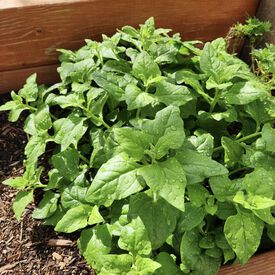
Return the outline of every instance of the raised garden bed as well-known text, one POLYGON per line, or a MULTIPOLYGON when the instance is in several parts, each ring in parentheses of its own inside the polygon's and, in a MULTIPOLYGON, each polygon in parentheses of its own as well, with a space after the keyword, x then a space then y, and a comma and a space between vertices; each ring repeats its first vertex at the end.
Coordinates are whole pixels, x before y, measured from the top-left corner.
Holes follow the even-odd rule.
MULTIPOLYGON (((206 41, 225 34, 232 22, 232 15, 234 15, 234 22, 244 20, 244 11, 254 14, 258 1, 246 1, 244 5, 241 1, 234 1, 229 5, 225 4, 222 8, 226 15, 220 11, 209 15, 208 21, 200 21, 199 15, 194 12, 197 8, 184 1, 173 1, 167 10, 167 1, 157 1, 154 5, 154 9, 147 6, 145 2, 139 1, 134 2, 135 17, 131 14, 133 7, 129 8, 124 1, 119 1, 112 11, 115 15, 111 22, 98 24, 106 14, 92 19, 91 13, 85 17, 84 15, 88 8, 100 10, 105 1, 70 1, 64 4, 57 0, 55 4, 47 4, 38 6, 31 3, 26 7, 12 7, 7 4, 6 8, 0 11, 3 15, 8 16, 18 11, 18 18, 24 18, 28 12, 34 15, 32 20, 21 27, 29 30, 19 43, 21 47, 11 41, 17 37, 8 39, 6 43, 11 43, 9 49, 3 52, 3 58, 0 63, 2 86, 3 91, 17 88, 21 86, 26 76, 37 70, 39 81, 44 81, 49 84, 56 80, 56 76, 53 72, 55 65, 56 56, 54 52, 55 47, 78 48, 82 36, 87 37, 98 38, 98 33, 113 33, 114 28, 125 24, 125 16, 122 20, 122 12, 126 17, 130 14, 127 24, 136 24, 150 15, 155 15, 158 25, 171 27, 176 31, 180 31, 184 39, 200 39, 206 41), (175 16, 167 24, 164 12, 168 15, 173 12, 175 16), (26 46, 30 44, 39 46, 32 52, 28 51, 26 46), (72 39, 72 26, 78 27, 73 33, 80 36, 72 39), (53 33, 53 27, 59 22, 64 23, 53 33), (18 53, 24 58, 15 58, 11 53, 18 53), (70 14, 75 10, 74 19, 68 19, 70 14), (207 27, 214 32, 205 32, 202 27, 207 27), (88 30, 81 26, 85 21, 85 26, 93 26, 88 30), (183 24, 179 21, 183 17, 188 18, 183 24), (46 18, 38 15, 45 12, 46 18), (79 33, 80 28, 87 30, 79 33), (36 38, 26 39, 29 35, 36 38), (86 20, 76 21, 80 17, 86 20), (220 19, 224 23, 217 25, 220 19), (93 32, 92 36, 85 32, 93 32), (64 39, 60 36, 65 32, 64 39), (11 83, 11 78, 16 80, 11 83)), ((34 268, 39 275, 41 271, 58 273, 60 269, 66 274, 88 274, 92 272, 85 264, 75 248, 50 248, 43 251, 37 249, 37 244, 45 243, 51 238, 57 238, 53 232, 46 229, 45 240, 37 240, 44 229, 40 227, 39 223, 29 222, 29 214, 34 206, 30 206, 20 226, 20 230, 11 230, 19 225, 12 222, 3 224, 4 230, 0 238, 7 238, 7 232, 12 231, 16 235, 8 241, 7 249, 2 250, 4 262, 1 263, 0 271, 5 272, 12 270, 19 272, 27 272, 34 268), (30 255, 36 260, 34 265, 29 264, 30 258, 27 257, 27 251, 31 251, 30 255), (23 248, 20 253, 15 254, 11 251, 17 248, 16 239, 19 243, 19 250, 23 248), (35 234, 25 234, 23 230, 30 231, 34 228, 38 229, 35 234), (54 260, 45 259, 50 253, 54 260), (26 222, 31 224, 26 228, 26 222)), ((4 153, 0 163, 2 168, 1 177, 13 176, 22 174, 22 146, 13 146, 17 137, 21 135, 23 144, 24 138, 19 122, 17 126, 4 125, 1 149, 4 153), (8 154, 10 148, 15 149, 12 154, 8 154)), ((262 274, 259 272, 273 272, 275 268, 273 263, 274 253, 270 252, 255 257, 245 266, 223 267, 219 274, 242 274, 242 272, 253 274, 262 274)), ((7 196, 6 188, 1 187, 2 195, 1 207, 7 218, 11 219, 11 213, 7 208, 14 193, 7 196)), ((215 12, 215 2, 212 10, 205 1, 199 1, 195 4, 215 12)), ((74 242, 79 235, 60 235, 74 242)), ((38 193, 35 198, 40 200, 42 195, 38 193)), ((42 181, 47 181, 47 175, 44 174, 42 181)), ((216 104, 211 104, 211 113, 216 104)), ((43 163, 44 159, 39 159, 43 163)), ((5 18, 9 21, 9 17, 5 18)))

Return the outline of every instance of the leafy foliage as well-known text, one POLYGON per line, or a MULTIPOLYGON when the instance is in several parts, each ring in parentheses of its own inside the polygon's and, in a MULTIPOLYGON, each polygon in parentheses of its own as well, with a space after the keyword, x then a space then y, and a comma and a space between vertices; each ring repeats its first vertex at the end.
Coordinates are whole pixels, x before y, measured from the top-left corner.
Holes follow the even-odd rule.
MULTIPOLYGON (((61 50, 59 73, 62 81, 48 88, 43 85, 36 85, 36 74, 29 77, 24 87, 17 93, 11 92, 12 100, 0 107, 0 111, 10 111, 9 120, 15 122, 23 111, 29 113, 23 128, 30 137, 25 150, 25 174, 21 177, 6 180, 4 184, 19 189, 13 207, 18 220, 25 208, 33 199, 33 191, 38 188, 44 189, 44 196, 33 213, 33 218, 45 220, 45 224, 55 226, 55 230, 68 233, 82 229, 78 245, 87 262, 100 274, 182 274, 188 272, 195 274, 216 274, 221 264, 236 258, 241 263, 245 263, 258 249, 263 232, 267 232, 270 239, 274 241, 275 207, 275 131, 273 127, 275 116, 275 105, 270 86, 250 71, 248 65, 226 51, 226 41, 221 38, 205 44, 202 51, 194 46, 200 41, 182 42, 177 33, 170 37, 167 29, 155 29, 152 17, 137 29, 126 25, 111 37, 103 36, 103 42, 87 40, 85 46, 76 51, 61 50), (42 180, 41 156, 49 157, 48 181, 42 180)), ((264 68, 269 61, 261 61, 264 68)))

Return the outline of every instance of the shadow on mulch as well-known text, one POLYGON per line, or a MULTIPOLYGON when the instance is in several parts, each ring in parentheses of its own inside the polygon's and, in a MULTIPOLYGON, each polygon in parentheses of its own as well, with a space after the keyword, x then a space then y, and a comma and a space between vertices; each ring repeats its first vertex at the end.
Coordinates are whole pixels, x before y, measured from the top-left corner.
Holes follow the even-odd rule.
MULTIPOLYGON (((16 194, 16 191, 2 184, 0 184, 0 274, 41 275, 52 275, 57 274, 74 275, 95 274, 89 267, 81 256, 76 246, 76 241, 79 234, 58 234, 49 226, 44 226, 41 222, 32 219, 31 214, 35 205, 30 205, 27 209, 25 214, 19 222, 15 219, 12 210, 12 202, 16 194), (73 245, 69 247, 49 246, 48 241, 52 239, 69 240, 73 245)), ((7 117, 7 113, 0 113, 0 183, 9 177, 13 177, 21 175, 24 171, 23 165, 24 153, 24 147, 28 139, 22 129, 23 119, 15 123, 8 122, 7 117)), ((9 100, 8 96, 0 98, 0 106, 5 101, 9 100)))

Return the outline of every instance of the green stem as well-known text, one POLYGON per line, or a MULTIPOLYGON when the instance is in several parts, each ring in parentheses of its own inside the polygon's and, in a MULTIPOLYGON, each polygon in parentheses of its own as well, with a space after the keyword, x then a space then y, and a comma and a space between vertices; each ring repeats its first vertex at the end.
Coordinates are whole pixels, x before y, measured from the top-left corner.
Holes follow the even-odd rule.
POLYGON ((139 109, 141 108, 138 108, 136 114, 136 118, 139 118, 141 110, 139 109))
POLYGON ((235 141, 239 142, 243 142, 252 138, 261 136, 262 133, 260 132, 256 132, 258 133, 254 133, 247 136, 241 138, 235 141))
POLYGON ((241 171, 244 171, 250 169, 249 167, 241 167, 239 168, 238 168, 229 172, 228 176, 230 176, 241 171))
MULTIPOLYGON (((254 133, 250 135, 246 136, 236 140, 238 143, 246 141, 253 138, 261 136, 262 133, 260 132, 256 132, 258 133, 254 133)), ((221 146, 219 146, 213 149, 213 153, 215 153, 223 150, 223 147, 221 146)))
POLYGON ((215 95, 213 100, 211 104, 210 105, 210 113, 212 113, 219 99, 220 95, 219 90, 217 89, 215 89, 215 95))
POLYGON ((79 154, 80 159, 82 159, 86 164, 90 165, 90 161, 84 156, 80 153, 79 154))
POLYGON ((102 118, 97 117, 88 110, 87 108, 83 107, 81 108, 88 113, 88 117, 89 116, 94 120, 101 123, 102 125, 108 129, 111 128, 102 118))

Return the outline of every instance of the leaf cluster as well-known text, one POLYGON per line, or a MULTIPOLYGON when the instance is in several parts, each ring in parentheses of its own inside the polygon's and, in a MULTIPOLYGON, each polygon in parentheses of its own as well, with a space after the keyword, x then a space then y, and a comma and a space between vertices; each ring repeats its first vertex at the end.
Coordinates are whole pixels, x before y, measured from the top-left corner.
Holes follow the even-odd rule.
POLYGON ((88 263, 101 275, 120 274, 216 274, 221 264, 235 259, 244 264, 257 250, 265 231, 271 240, 275 241, 275 171, 275 131, 273 127, 275 115, 275 103, 269 86, 250 71, 249 66, 233 55, 227 53, 225 40, 221 38, 205 44, 202 51, 195 46, 199 41, 181 41, 178 34, 168 36, 169 30, 155 28, 154 21, 151 17, 138 29, 126 25, 111 37, 103 36, 102 42, 87 40, 85 46, 76 51, 61 50, 59 73, 61 81, 50 87, 36 84, 36 74, 29 77, 24 87, 17 93, 11 92, 12 100, 1 106, 0 111, 10 111, 9 120, 16 121, 22 112, 29 112, 23 128, 29 137, 25 150, 25 173, 20 177, 9 179, 3 183, 20 190, 13 205, 15 215, 19 219, 27 205, 32 202, 35 188, 43 189, 45 195, 33 213, 33 219, 45 219, 45 224, 54 226, 56 231, 68 233, 81 230, 78 246, 88 263), (48 157, 49 172, 42 166, 41 157, 48 157))

